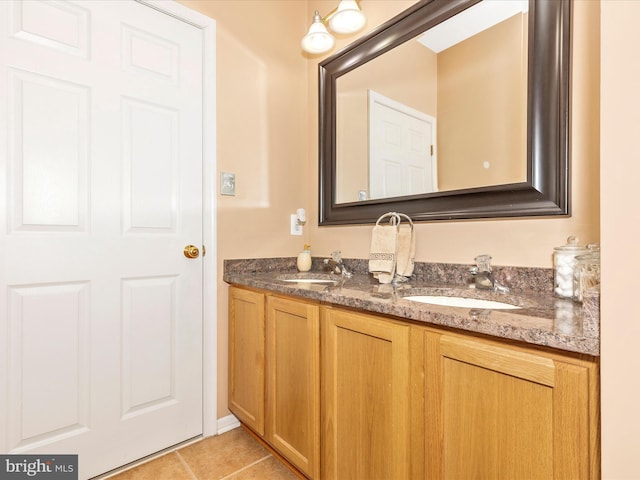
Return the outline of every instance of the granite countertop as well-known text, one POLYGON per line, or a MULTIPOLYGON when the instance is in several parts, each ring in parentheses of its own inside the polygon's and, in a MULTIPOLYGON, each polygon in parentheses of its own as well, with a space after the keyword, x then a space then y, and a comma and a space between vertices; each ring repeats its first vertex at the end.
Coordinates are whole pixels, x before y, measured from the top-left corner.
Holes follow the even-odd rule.
POLYGON ((352 274, 349 278, 324 271, 321 259, 314 258, 312 269, 309 273, 298 273, 295 267, 295 258, 226 260, 224 266, 224 282, 317 301, 434 325, 448 327, 538 345, 595 356, 599 356, 599 292, 589 292, 582 304, 553 296, 553 273, 551 269, 537 269, 513 267, 494 267, 494 274, 501 283, 511 288, 509 294, 477 289, 469 281, 469 265, 429 264, 417 264, 412 277, 406 282, 396 285, 382 285, 366 271, 366 263, 362 260, 344 260, 352 274), (433 305, 404 299, 410 295, 460 296, 508 303, 522 308, 512 310, 478 309, 433 305), (334 280, 335 284, 322 284, 290 281, 318 277, 334 280))

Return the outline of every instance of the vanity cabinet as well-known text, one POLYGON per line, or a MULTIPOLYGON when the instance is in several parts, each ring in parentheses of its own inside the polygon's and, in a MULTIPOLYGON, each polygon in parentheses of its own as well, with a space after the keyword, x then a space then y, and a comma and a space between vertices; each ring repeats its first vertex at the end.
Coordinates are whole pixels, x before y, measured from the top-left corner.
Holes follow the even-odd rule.
POLYGON ((319 308, 317 304, 234 287, 229 288, 229 408, 242 422, 256 433, 300 471, 310 478, 319 478, 320 445, 319 436, 320 421, 319 336, 319 308))
POLYGON ((411 410, 409 373, 409 326, 375 316, 329 307, 322 307, 322 437, 322 479, 391 479, 398 480, 410 478, 409 471, 410 414, 411 410))
POLYGON ((598 363, 593 357, 525 345, 344 308, 232 286, 229 295, 229 410, 309 478, 326 480, 341 479, 456 479, 460 478, 559 479, 596 479, 600 478, 598 363))
POLYGON ((424 348, 425 368, 425 452, 427 479, 459 478, 562 479, 599 479, 597 365, 591 360, 569 355, 559 355, 461 335, 429 331, 425 332, 424 348))

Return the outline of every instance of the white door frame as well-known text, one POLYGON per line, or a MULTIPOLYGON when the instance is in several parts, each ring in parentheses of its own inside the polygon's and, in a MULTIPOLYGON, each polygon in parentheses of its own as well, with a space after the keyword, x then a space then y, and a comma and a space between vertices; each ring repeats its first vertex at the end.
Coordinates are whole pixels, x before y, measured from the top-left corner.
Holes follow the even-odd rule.
POLYGON ((217 417, 217 279, 216 208, 217 202, 215 194, 216 146, 216 21, 173 0, 135 0, 140 3, 172 16, 201 29, 203 34, 203 200, 203 241, 209 255, 203 255, 203 403, 203 437, 212 436, 218 434, 217 417))

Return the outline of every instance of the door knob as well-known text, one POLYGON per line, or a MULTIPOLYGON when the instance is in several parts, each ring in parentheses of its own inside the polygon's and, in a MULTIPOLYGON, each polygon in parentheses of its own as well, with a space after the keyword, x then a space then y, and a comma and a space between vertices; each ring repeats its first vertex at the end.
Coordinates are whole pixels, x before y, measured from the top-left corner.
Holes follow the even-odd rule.
POLYGON ((192 245, 186 245, 184 249, 184 253, 185 257, 190 258, 197 258, 199 255, 199 250, 196 246, 192 245))

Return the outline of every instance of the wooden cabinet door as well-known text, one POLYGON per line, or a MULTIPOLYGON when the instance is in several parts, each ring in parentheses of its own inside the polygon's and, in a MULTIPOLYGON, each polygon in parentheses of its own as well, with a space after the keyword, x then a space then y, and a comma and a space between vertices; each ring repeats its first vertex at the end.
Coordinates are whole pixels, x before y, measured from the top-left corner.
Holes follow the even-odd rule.
POLYGON ((371 316, 328 307, 323 309, 322 327, 322 464, 321 471, 323 479, 336 479, 399 480, 409 478, 410 395, 409 374, 409 326, 371 316))
POLYGON ((311 478, 319 478, 320 442, 319 435, 320 409, 319 350, 319 306, 301 301, 272 296, 267 296, 266 365, 267 395, 266 418, 266 440, 301 471, 311 478))
POLYGON ((265 340, 264 294, 242 289, 229 287, 229 409, 244 423, 260 435, 264 435, 265 419, 265 340))
POLYGON ((452 335, 427 332, 425 345, 426 373, 426 445, 427 479, 487 478, 506 479, 582 479, 597 478, 599 470, 597 455, 597 403, 595 364, 574 359, 566 361, 553 355, 548 356, 521 349, 499 346, 494 343, 452 335))

